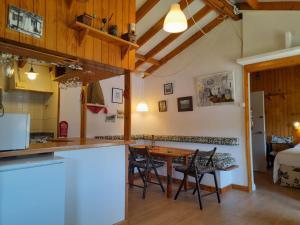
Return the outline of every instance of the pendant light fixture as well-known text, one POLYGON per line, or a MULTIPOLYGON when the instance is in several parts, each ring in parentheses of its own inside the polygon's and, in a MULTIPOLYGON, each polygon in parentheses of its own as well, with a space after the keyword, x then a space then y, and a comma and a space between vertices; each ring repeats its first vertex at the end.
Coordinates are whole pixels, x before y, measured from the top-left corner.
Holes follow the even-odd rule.
POLYGON ((31 62, 31 66, 30 71, 25 73, 26 74, 27 74, 28 79, 31 80, 35 80, 38 74, 38 73, 34 71, 32 64, 31 62))
MULTIPOLYGON (((148 112, 149 110, 149 108, 146 102, 144 101, 139 101, 136 107, 136 111, 139 112, 148 112)), ((138 89, 140 93, 139 94, 139 99, 144 99, 144 82, 142 78, 139 78, 141 79, 137 81, 141 84, 136 85, 139 87, 138 89)))
POLYGON ((173 5, 172 3, 170 10, 166 16, 164 21, 164 25, 163 28, 166 32, 173 33, 177 33, 182 32, 186 30, 188 26, 186 17, 182 10, 181 11, 180 6, 178 3, 174 3, 173 5))

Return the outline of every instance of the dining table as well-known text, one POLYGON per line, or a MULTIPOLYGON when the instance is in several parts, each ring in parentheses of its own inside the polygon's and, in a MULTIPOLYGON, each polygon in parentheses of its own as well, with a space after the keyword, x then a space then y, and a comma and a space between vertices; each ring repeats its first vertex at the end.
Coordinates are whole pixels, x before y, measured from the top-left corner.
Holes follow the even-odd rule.
MULTIPOLYGON (((173 159, 179 158, 183 158, 183 163, 184 165, 188 165, 188 160, 189 156, 193 155, 194 151, 189 149, 185 149, 172 147, 158 146, 138 145, 134 145, 134 148, 143 148, 148 147, 150 155, 154 157, 159 157, 163 159, 166 162, 167 166, 167 190, 166 194, 167 198, 172 198, 173 194, 173 159)), ((186 180, 184 184, 184 189, 187 190, 188 188, 188 181, 186 180)))

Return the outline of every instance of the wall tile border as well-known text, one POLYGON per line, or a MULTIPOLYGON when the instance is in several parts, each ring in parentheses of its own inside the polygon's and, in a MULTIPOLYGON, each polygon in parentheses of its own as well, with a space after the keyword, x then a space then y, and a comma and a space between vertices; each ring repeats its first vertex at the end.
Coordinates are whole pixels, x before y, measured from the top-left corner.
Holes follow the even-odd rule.
MULTIPOLYGON (((239 144, 239 138, 235 137, 214 137, 194 136, 187 136, 167 135, 154 135, 154 140, 157 141, 181 142, 190 143, 195 143, 208 144, 217 145, 238 146, 239 144)), ((124 139, 124 135, 109 135, 107 136, 95 136, 96 139, 107 140, 120 140, 124 139)), ((133 135, 131 136, 132 140, 152 140, 152 135, 133 135)))

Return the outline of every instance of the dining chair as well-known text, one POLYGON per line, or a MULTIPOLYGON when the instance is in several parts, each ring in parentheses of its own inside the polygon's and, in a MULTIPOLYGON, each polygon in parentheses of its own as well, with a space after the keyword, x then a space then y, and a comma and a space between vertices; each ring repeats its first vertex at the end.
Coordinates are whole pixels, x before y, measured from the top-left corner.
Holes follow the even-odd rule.
MULTIPOLYGON (((162 184, 161 180, 157 171, 157 168, 162 167, 164 166, 164 162, 155 160, 154 161, 151 155, 150 155, 148 147, 146 146, 143 148, 135 148, 134 146, 130 146, 129 149, 130 154, 129 159, 129 176, 133 176, 134 174, 135 168, 136 168, 141 179, 143 183, 143 186, 134 184, 133 183, 129 183, 130 186, 134 186, 136 187, 143 188, 143 198, 144 200, 146 196, 146 192, 148 184, 149 183, 155 184, 160 186, 162 191, 165 192, 165 190, 162 184), (153 169, 156 178, 158 182, 153 182, 149 179, 150 174, 153 169)), ((129 181, 131 180, 130 178, 129 181)))
POLYGON ((177 199, 186 180, 190 176, 194 177, 195 179, 196 186, 193 192, 194 195, 196 191, 197 192, 199 204, 201 210, 203 209, 202 202, 202 197, 205 197, 209 195, 214 194, 216 193, 218 202, 219 203, 221 202, 220 197, 218 184, 216 176, 216 167, 215 167, 212 159, 216 151, 216 146, 213 150, 209 151, 202 151, 196 150, 188 166, 176 166, 175 169, 176 171, 184 174, 184 177, 181 183, 175 196, 174 200, 178 200, 177 199), (209 174, 213 175, 214 179, 215 187, 215 191, 204 194, 201 195, 201 187, 200 189, 201 182, 205 174, 209 174), (206 164, 202 165, 203 160, 206 160, 206 164))

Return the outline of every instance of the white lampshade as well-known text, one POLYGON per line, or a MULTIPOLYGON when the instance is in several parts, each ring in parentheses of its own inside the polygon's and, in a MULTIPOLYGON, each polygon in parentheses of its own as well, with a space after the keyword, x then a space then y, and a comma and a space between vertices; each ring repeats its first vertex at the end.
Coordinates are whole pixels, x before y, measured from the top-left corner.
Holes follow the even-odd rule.
POLYGON ((164 23, 163 29, 167 32, 172 33, 178 33, 183 31, 187 29, 188 25, 187 24, 187 20, 185 15, 181 9, 179 4, 175 3, 176 4, 172 4, 170 10, 165 18, 164 23))
POLYGON ((149 110, 148 106, 145 102, 142 102, 138 103, 138 104, 136 108, 136 111, 139 112, 148 112, 149 110))
POLYGON ((33 80, 34 80, 38 77, 36 76, 39 74, 34 71, 32 65, 29 72, 26 72, 28 79, 33 80))
POLYGON ((298 130, 300 126, 300 122, 297 121, 293 123, 294 128, 297 130, 298 130))

